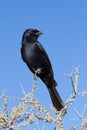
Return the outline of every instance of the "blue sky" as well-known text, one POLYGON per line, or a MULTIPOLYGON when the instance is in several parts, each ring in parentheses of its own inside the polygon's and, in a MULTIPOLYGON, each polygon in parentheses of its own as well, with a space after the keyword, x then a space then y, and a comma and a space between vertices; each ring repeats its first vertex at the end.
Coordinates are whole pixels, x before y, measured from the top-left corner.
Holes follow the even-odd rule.
MULTIPOLYGON (((85 0, 68 0, 64 1, 64 0, 59 1, 59 0, 52 1, 46 0, 42 1, 38 0, 36 1, 32 0, 14 0, 16 1, 8 0, 10 1, 1 0, 0 3, 0 60, 1 58, 0 67, 0 75, 1 79, 0 82, 0 93, 2 93, 2 91, 6 89, 6 94, 10 96, 14 96, 18 97, 22 96, 21 90, 20 87, 20 82, 22 82, 26 92, 31 91, 32 82, 33 80, 33 76, 32 74, 24 63, 21 58, 20 50, 21 46, 21 40, 23 32, 28 28, 36 28, 40 30, 44 33, 41 37, 40 35, 39 41, 42 43, 46 50, 50 58, 53 68, 55 76, 55 78, 59 85, 57 88, 61 96, 64 101, 70 96, 72 92, 72 88, 69 80, 65 75, 64 77, 64 73, 68 73, 72 70, 72 66, 76 66, 80 65, 80 69, 79 90, 83 90, 86 89, 87 91, 87 75, 86 77, 87 71, 87 59, 86 61, 87 55, 87 1, 85 0)), ((64 126, 66 130, 70 130, 70 122, 72 125, 72 123, 71 119, 75 117, 76 118, 74 111, 73 113, 73 108, 75 107, 80 110, 78 112, 82 112, 84 105, 87 101, 87 96, 81 97, 77 96, 77 97, 76 101, 72 104, 69 111, 66 116, 64 121, 66 122, 64 126), (69 122, 69 125, 65 125, 68 124, 69 122)), ((49 105, 51 105, 51 103, 48 92, 44 84, 38 78, 37 83, 37 89, 36 96, 39 101, 48 109, 49 109, 49 105)), ((78 122, 74 121, 73 120, 73 124, 78 122)), ((51 129, 50 125, 48 125, 49 129, 51 129)))

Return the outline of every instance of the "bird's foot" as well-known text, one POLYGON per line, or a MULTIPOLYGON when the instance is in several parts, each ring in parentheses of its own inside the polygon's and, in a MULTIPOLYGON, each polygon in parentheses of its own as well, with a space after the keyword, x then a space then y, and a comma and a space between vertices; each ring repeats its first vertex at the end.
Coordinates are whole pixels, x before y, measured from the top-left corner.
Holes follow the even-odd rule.
POLYGON ((37 74, 38 76, 41 72, 41 68, 38 68, 35 72, 34 76, 34 80, 37 80, 37 74))

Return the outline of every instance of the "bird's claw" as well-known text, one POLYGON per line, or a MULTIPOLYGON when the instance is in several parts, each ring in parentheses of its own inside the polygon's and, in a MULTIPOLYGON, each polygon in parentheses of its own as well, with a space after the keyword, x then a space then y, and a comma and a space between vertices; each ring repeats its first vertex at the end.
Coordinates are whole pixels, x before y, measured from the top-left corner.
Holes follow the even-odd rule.
POLYGON ((38 76, 41 72, 41 68, 38 68, 35 72, 34 76, 34 80, 37 80, 37 74, 38 76))

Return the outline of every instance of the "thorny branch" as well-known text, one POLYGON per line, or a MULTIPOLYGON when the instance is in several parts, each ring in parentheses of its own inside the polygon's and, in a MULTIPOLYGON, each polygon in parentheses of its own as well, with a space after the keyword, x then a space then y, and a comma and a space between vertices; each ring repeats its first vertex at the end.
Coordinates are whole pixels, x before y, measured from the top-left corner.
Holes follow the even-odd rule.
MULTIPOLYGON (((32 87, 32 91, 28 93, 26 93, 24 89, 22 84, 20 84, 22 90, 23 96, 22 98, 12 97, 6 96, 4 91, 1 95, 0 98, 1 99, 3 99, 3 108, 0 108, 0 129, 4 128, 9 128, 11 130, 20 130, 20 128, 31 124, 39 120, 42 120, 46 122, 53 123, 56 125, 55 130, 63 130, 63 118, 66 113, 67 109, 69 108, 71 103, 74 101, 77 94, 87 94, 87 91, 78 92, 79 74, 79 70, 77 66, 75 69, 75 78, 73 79, 72 73, 68 74, 66 74, 70 79, 72 85, 73 91, 74 93, 67 99, 65 103, 65 107, 60 111, 58 111, 53 107, 51 107, 52 112, 49 112, 41 103, 37 101, 35 97, 36 85, 36 77, 38 73, 41 73, 41 70, 39 69, 35 71, 34 79, 32 87), (13 100, 19 101, 19 103, 17 107, 13 107, 10 113, 8 105, 8 100, 14 101, 13 100)), ((87 120, 84 120, 84 122, 86 122, 84 126, 86 129, 87 120)), ((85 118, 80 118, 83 119, 85 118)), ((76 113, 78 113, 77 111, 76 113)), ((74 128, 73 130, 75 130, 74 128)))

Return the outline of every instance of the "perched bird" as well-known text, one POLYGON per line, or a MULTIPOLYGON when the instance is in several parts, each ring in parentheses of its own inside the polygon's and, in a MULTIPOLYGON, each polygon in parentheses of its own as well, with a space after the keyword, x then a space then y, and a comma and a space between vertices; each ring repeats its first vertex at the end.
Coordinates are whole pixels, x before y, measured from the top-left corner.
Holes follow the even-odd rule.
POLYGON ((22 42, 21 53, 23 61, 27 64, 28 68, 32 71, 31 72, 35 74, 35 70, 36 72, 39 68, 40 72, 37 73, 37 76, 40 77, 40 78, 45 84, 46 85, 50 95, 52 101, 55 108, 59 111, 64 107, 64 104, 58 93, 56 89, 57 84, 55 80, 54 79, 53 69, 52 68, 51 63, 47 54, 44 48, 38 40, 37 42, 38 37, 42 34, 42 32, 36 29, 27 29, 23 34, 22 38, 22 42))

